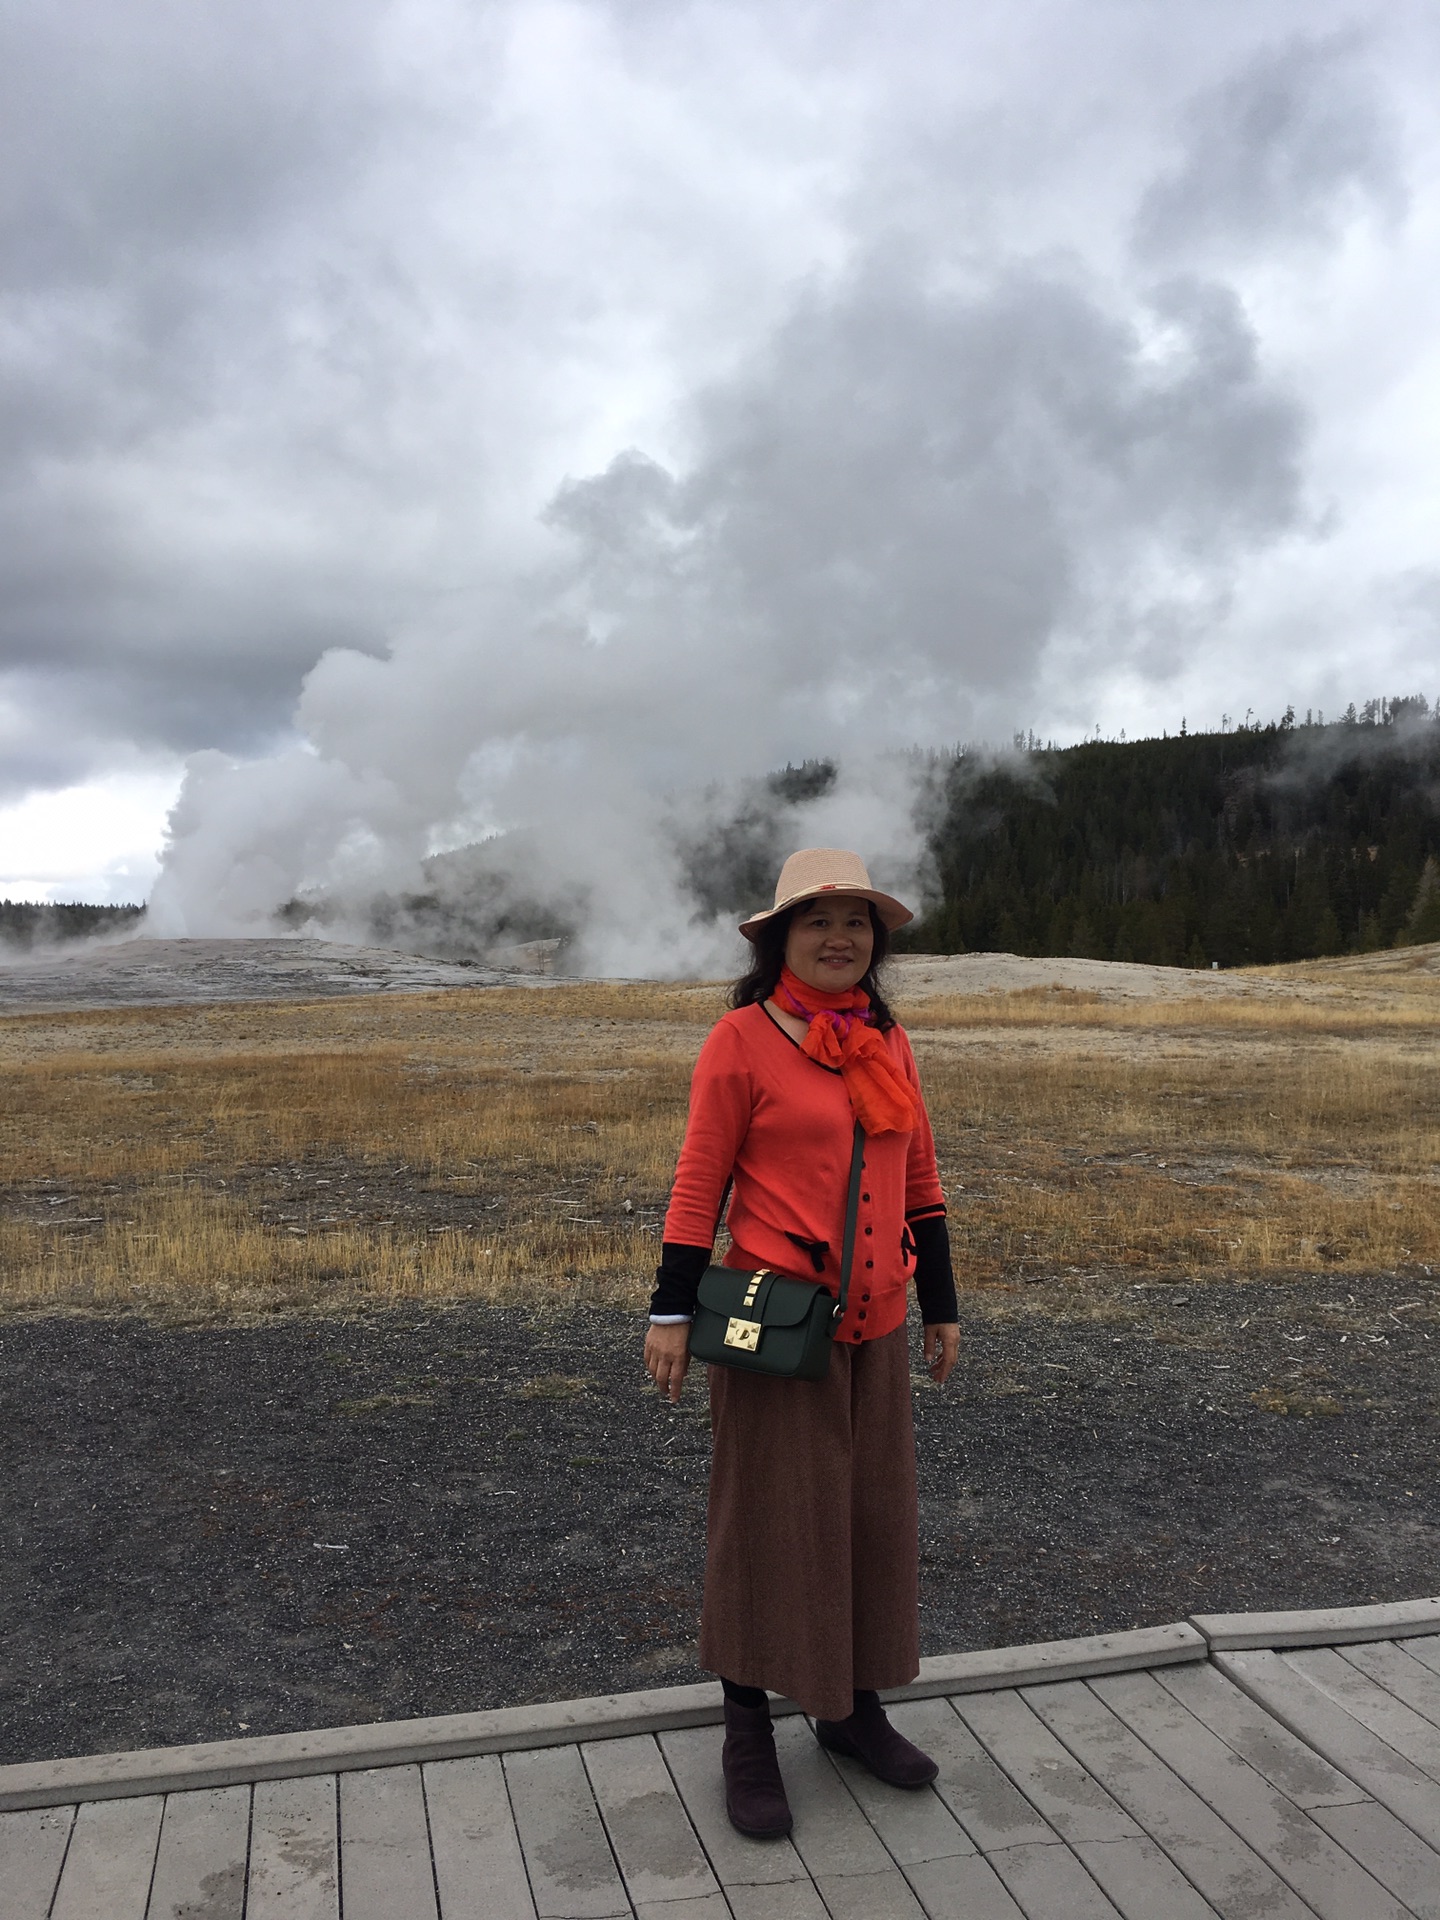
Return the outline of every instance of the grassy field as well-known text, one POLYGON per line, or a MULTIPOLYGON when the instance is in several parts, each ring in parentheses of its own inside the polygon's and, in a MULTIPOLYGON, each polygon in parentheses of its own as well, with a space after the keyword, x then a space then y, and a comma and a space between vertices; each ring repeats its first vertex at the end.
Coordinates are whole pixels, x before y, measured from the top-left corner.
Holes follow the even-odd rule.
MULTIPOLYGON (((480 990, 319 1002, 28 1014, 0 1020, 0 1309, 128 1307, 188 1315, 345 1307, 398 1298, 585 1299, 639 1305, 648 1291, 693 1057, 721 1002, 715 987, 579 985, 540 990, 480 990)), ((1440 1266, 1440 991, 1434 977, 1315 968, 1227 979, 1232 989, 1187 999, 1122 1000, 1066 990, 928 996, 902 1008, 928 1086, 962 1282, 983 1289, 1040 1279, 1070 1282, 1440 1266)))

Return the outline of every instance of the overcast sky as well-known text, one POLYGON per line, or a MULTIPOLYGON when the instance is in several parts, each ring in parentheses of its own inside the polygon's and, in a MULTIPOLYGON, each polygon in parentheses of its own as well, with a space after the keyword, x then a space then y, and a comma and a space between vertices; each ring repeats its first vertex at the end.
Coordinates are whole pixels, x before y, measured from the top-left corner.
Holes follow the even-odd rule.
POLYGON ((172 925, 199 931, 255 922, 297 886, 400 883, 425 853, 504 826, 645 862, 655 795, 821 753, 857 766, 898 747, 988 737, 1139 733, 1440 687, 1440 329, 1440 15, 1432 4, 1331 5, 1329 0, 1012 0, 1011 5, 669 0, 230 0, 5 0, 0 22, 0 895, 128 898, 144 892, 187 763, 168 880, 172 925))

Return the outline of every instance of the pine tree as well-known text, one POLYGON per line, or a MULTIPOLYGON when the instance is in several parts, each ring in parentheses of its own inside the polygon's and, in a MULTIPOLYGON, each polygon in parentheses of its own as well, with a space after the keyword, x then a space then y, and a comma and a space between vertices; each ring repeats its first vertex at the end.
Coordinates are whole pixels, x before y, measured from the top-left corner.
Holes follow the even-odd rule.
POLYGON ((1421 944, 1440 941, 1440 868, 1433 854, 1427 858, 1418 883, 1410 915, 1406 923, 1404 944, 1421 944))

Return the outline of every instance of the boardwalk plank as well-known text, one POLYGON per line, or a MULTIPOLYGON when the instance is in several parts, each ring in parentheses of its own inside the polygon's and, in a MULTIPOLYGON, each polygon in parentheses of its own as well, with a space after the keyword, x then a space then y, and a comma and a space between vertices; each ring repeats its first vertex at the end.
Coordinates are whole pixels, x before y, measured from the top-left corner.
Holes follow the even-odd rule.
MULTIPOLYGON (((714 1726, 662 1733, 658 1742, 688 1815, 726 1892, 743 1887, 798 1882, 809 1884, 809 1877, 790 1840, 759 1841, 746 1838, 731 1826, 725 1808, 721 1767, 722 1727, 714 1726)), ((796 1906, 797 1914, 810 1909, 796 1906)))
POLYGON ((904 1876, 892 1866, 881 1872, 827 1876, 816 1880, 817 1887, 832 1920, 925 1920, 923 1910, 904 1876))
POLYGON ((1140 1829, 1098 1782, 1087 1773, 1018 1694, 1009 1692, 962 1697, 954 1704, 962 1719, 1025 1797, 1068 1843, 1140 1837, 1140 1829))
POLYGON ((1316 1809, 1312 1817, 1417 1916, 1417 1920, 1440 1920, 1440 1855, 1414 1834, 1387 1809, 1372 1801, 1355 1807, 1316 1809))
POLYGON ((148 1900, 163 1809, 162 1795, 86 1803, 78 1811, 51 1912, 53 1920, 143 1920, 148 1900))
POLYGON ((55 1891, 75 1815, 73 1806, 56 1809, 37 1809, 0 1814, 0 1912, 10 1920, 46 1920, 55 1891))
POLYGON ((1028 1920, 1120 1920, 1116 1907, 1095 1883, 1074 1853, 1066 1846, 1026 1844, 996 1851, 989 1859, 1028 1920))
POLYGON ((969 1837, 983 1851, 1029 1843, 1058 1843, 1059 1838, 989 1756, 947 1700, 916 1701, 890 1710, 891 1723, 936 1760, 941 1770, 934 1788, 969 1837))
POLYGON ((832 1916, 839 1920, 859 1920, 873 1913, 877 1920, 923 1920, 922 1912, 904 1877, 804 1720, 797 1716, 777 1726, 776 1741, 795 1824, 794 1844, 832 1916))
POLYGON ((794 1845, 811 1876, 819 1883, 822 1877, 897 1873, 883 1844, 833 1768, 805 1720, 797 1715, 776 1724, 776 1746, 795 1823, 794 1845))
POLYGON ((1216 1920, 1216 1910, 1193 1887, 1178 1867, 1152 1840, 1143 1837, 1076 1843, 1073 1851, 1126 1920, 1195 1920, 1216 1920))
POLYGON ((804 1879, 783 1882, 735 1884, 725 1881, 724 1893, 736 1920, 826 1920, 826 1910, 817 1890, 807 1875, 804 1879))
POLYGON ((1226 1920, 1265 1915, 1268 1920, 1309 1920, 1310 1911, 1267 1865, 1196 1792, 1159 1760, 1155 1754, 1084 1682, 1067 1682, 1026 1689, 1027 1700, 1086 1769, 1111 1792, 1226 1920))
POLYGON ((1342 1658, 1436 1726, 1440 1728, 1440 1675, 1414 1658, 1403 1642, 1355 1643, 1342 1649, 1342 1658))
POLYGON ((731 1920, 731 1913, 723 1895, 717 1890, 709 1894, 676 1901, 637 1903, 635 1908, 636 1920, 731 1920))
POLYGON ((341 1905, 346 1920, 438 1920, 426 1812, 419 1766, 408 1765, 365 1770, 340 1774, 340 1837, 341 1905))
POLYGON ((1261 1650, 1214 1655, 1217 1666, 1293 1731, 1315 1747, 1432 1846, 1440 1847, 1440 1788, 1424 1773, 1356 1720, 1274 1652, 1261 1650))
POLYGON ((250 1790, 247 1785, 219 1789, 171 1793, 166 1799, 146 1920, 243 1920, 250 1824, 250 1790))
POLYGON ((330 1774, 255 1783, 253 1790, 249 1879, 245 1920, 339 1920, 339 1868, 336 1776, 330 1774))
POLYGON ((539 1920, 612 1920, 632 1912, 576 1745, 509 1753, 503 1766, 539 1920))
POLYGON ((1196 1663, 1183 1669, 1154 1670, 1154 1678, 1198 1719, 1288 1798, 1303 1808, 1357 1803, 1367 1798, 1359 1787, 1272 1717, 1234 1683, 1208 1664, 1196 1663))
POLYGON ((535 1908, 511 1811, 501 1761, 493 1754, 432 1763, 422 1768, 441 1920, 535 1920, 535 1908))
POLYGON ((832 1754, 828 1758, 893 1859, 903 1867, 931 1860, 964 1856, 976 1852, 972 1842, 935 1792, 929 1788, 913 1791, 887 1786, 857 1762, 832 1754))
POLYGON ((1440 1635, 1408 1637, 1404 1644, 1411 1656, 1436 1673, 1440 1675, 1440 1635))
POLYGON ((1340 1656, 1336 1649, 1316 1648, 1282 1655, 1285 1662, 1329 1696, 1349 1714, 1440 1784, 1440 1729, 1340 1656))
POLYGON ((1403 1907, 1300 1810, 1203 1725, 1147 1672, 1105 1677, 1093 1682, 1094 1690, 1166 1764, 1216 1810, 1322 1920, 1409 1920, 1403 1907))
POLYGON ((645 1735, 584 1744, 580 1752, 629 1895, 634 1904, 700 1900, 718 1892, 716 1881, 653 1736, 645 1735))
POLYGON ((1025 1920, 1023 1915, 988 1860, 977 1854, 918 1863, 906 1868, 906 1875, 929 1920, 1025 1920))

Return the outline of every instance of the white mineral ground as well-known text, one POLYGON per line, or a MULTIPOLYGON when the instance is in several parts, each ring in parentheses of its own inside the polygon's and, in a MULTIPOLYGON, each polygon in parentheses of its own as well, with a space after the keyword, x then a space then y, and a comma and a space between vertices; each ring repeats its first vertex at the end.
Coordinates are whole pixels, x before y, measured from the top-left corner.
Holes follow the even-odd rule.
MULTIPOLYGON (((383 992, 426 992, 453 987, 564 984, 548 972, 555 942, 541 942, 493 953, 486 962, 452 961, 387 949, 300 938, 127 940, 0 960, 0 1013, 243 1000, 311 999, 383 992)), ((1038 959, 1006 953, 898 956, 891 964, 891 994, 909 1005, 937 996, 1060 990, 1120 1001, 1238 995, 1314 999, 1355 992, 1369 999, 1440 977, 1440 944, 1280 967, 1226 972, 1065 957, 1038 959)))
POLYGON ((0 1013, 243 1000, 302 1000, 383 992, 426 992, 453 987, 550 984, 533 966, 504 967, 454 962, 381 948, 354 946, 310 939, 277 937, 253 939, 141 939, 89 944, 75 953, 61 949, 0 964, 0 1013))
POLYGON ((975 953, 947 956, 907 955, 892 961, 893 997, 910 1003, 933 996, 1059 990, 1094 994, 1111 1001, 1246 995, 1318 998, 1347 988, 1368 996, 1424 978, 1440 978, 1440 944, 1305 962, 1294 965, 1225 971, 1065 957, 1033 958, 1006 953, 975 953))

